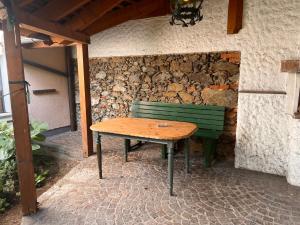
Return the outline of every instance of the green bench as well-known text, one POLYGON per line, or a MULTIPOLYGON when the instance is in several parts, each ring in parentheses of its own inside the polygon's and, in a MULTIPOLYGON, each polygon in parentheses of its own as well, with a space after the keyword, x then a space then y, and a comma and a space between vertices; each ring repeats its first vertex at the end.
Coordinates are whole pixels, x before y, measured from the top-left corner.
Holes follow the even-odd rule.
MULTIPOLYGON (((205 167, 210 167, 216 152, 217 140, 222 133, 224 128, 224 123, 225 107, 219 106, 202 105, 186 104, 176 104, 155 102, 151 102, 135 101, 131 108, 131 117, 144 118, 188 122, 190 122, 198 125, 198 130, 193 136, 204 138, 204 163, 205 167)), ((127 140, 125 140, 125 146, 129 151, 135 149, 141 145, 140 141, 136 146, 130 146, 130 142, 127 140)), ((166 146, 162 146, 162 155, 166 157, 167 151, 166 146)))

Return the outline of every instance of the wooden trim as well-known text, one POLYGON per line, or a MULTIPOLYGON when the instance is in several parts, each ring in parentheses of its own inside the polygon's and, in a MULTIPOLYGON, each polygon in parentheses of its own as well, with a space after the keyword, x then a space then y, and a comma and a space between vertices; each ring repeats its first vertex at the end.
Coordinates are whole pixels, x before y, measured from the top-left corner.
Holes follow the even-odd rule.
MULTIPOLYGON (((165 1, 163 0, 151 1, 153 0, 143 0, 139 2, 132 5, 106 14, 88 27, 83 31, 86 33, 90 35, 91 35, 95 34, 104 30, 122 23, 128 21, 128 20, 141 19, 149 16, 160 10, 162 6, 163 6, 165 1)), ((168 12, 164 12, 163 14, 167 14, 168 12)))
MULTIPOLYGON (((36 193, 34 172, 30 134, 27 102, 24 84, 14 84, 10 84, 10 92, 15 93, 11 95, 11 106, 13 122, 16 151, 19 181, 19 187, 21 195, 21 202, 23 215, 28 215, 37 211, 37 197, 36 193)), ((20 32, 18 24, 14 25, 14 29, 9 30, 6 26, 6 21, 3 22, 4 39, 8 76, 9 81, 24 81, 24 74, 21 45, 20 32)))
POLYGON ((89 2, 91 0, 70 0, 66 1, 58 0, 51 0, 43 7, 34 12, 34 16, 41 17, 46 19, 50 21, 58 21, 78 9, 82 6, 89 2))
POLYGON ((67 77, 67 74, 65 72, 61 71, 58 70, 44 65, 28 60, 25 60, 24 58, 23 63, 37 68, 38 68, 42 70, 44 70, 48 72, 56 74, 62 76, 67 77))
POLYGON ((26 43, 22 44, 22 47, 25 48, 29 49, 38 48, 52 48, 63 47, 66 45, 56 43, 50 44, 51 45, 45 43, 44 41, 39 41, 31 43, 26 43))
POLYGON ((287 93, 283 91, 263 91, 247 90, 242 90, 237 93, 255 94, 271 94, 276 95, 274 94, 282 95, 286 95, 287 93))
POLYGON ((228 11, 227 31, 228 34, 237 34, 242 27, 243 19, 243 0, 229 0, 228 11))
POLYGON ((282 60, 281 63, 281 72, 294 73, 300 73, 300 60, 282 60))
POLYGON ((77 131, 77 123, 76 106, 76 102, 75 95, 76 97, 75 88, 75 76, 73 64, 72 55, 72 47, 65 47, 65 51, 66 67, 66 72, 68 76, 68 93, 69 105, 70 117, 70 121, 71 131, 77 131))
POLYGON ((83 30, 100 18, 119 4, 124 0, 95 0, 89 4, 82 10, 80 11, 78 15, 74 16, 71 20, 66 22, 65 25, 71 27, 71 29, 81 31, 83 30))
MULTIPOLYGON (((90 43, 90 38, 87 36, 85 34, 70 30, 69 27, 64 26, 58 23, 50 22, 43 19, 30 14, 19 8, 13 4, 12 5, 13 11, 15 16, 19 23, 21 28, 39 33, 45 34, 51 36, 57 37, 74 42, 85 43, 90 43)), ((7 4, 8 3, 2 0, 0 1, 2 1, 7 4)))
POLYGON ((21 7, 24 7, 32 3, 34 0, 19 0, 17 4, 21 7))
POLYGON ((41 89, 37 90, 34 90, 32 91, 34 95, 40 95, 49 94, 53 94, 57 92, 57 90, 55 89, 41 89))
POLYGON ((89 69, 88 46, 85 44, 77 44, 77 52, 78 74, 79 85, 80 99, 81 124, 82 141, 82 145, 83 157, 87 157, 93 154, 93 139, 92 132, 90 129, 91 124, 92 126, 91 107, 90 84, 89 69))

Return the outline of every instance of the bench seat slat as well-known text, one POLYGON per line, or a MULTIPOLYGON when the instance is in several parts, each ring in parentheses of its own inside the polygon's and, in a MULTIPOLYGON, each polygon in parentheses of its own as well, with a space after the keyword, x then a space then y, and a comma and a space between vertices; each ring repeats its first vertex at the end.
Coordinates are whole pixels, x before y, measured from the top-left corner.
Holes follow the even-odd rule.
POLYGON ((219 106, 204 105, 186 104, 160 103, 162 102, 151 102, 135 101, 132 106, 131 111, 132 116, 141 118, 145 118, 167 120, 172 120, 186 122, 190 122, 196 124, 199 128, 195 135, 200 137, 216 139, 221 135, 224 129, 224 123, 225 107, 219 106))
POLYGON ((172 112, 168 111, 164 111, 148 110, 139 109, 134 111, 135 115, 142 114, 149 114, 167 116, 173 116, 181 118, 181 117, 186 118, 195 119, 195 121, 200 121, 206 123, 206 124, 223 125, 224 121, 224 117, 211 115, 201 115, 186 113, 178 112, 174 111, 172 112))
POLYGON ((154 119, 169 120, 187 122, 189 122, 197 124, 198 127, 207 129, 216 130, 223 130, 223 125, 206 124, 200 120, 198 120, 190 118, 181 117, 162 115, 149 114, 141 113, 134 113, 133 115, 134 117, 145 118, 154 119))
POLYGON ((155 106, 159 106, 171 108, 182 108, 199 109, 204 109, 218 111, 223 111, 224 113, 225 108, 222 106, 218 106, 204 105, 186 104, 176 104, 170 103, 152 102, 136 101, 132 104, 137 105, 155 106))
POLYGON ((135 110, 151 110, 156 111, 175 112, 179 112, 187 114, 206 115, 210 115, 219 116, 221 119, 224 115, 224 111, 216 111, 203 109, 199 109, 181 108, 174 108, 176 107, 171 108, 158 106, 152 106, 138 105, 134 105, 132 108, 133 112, 135 110))

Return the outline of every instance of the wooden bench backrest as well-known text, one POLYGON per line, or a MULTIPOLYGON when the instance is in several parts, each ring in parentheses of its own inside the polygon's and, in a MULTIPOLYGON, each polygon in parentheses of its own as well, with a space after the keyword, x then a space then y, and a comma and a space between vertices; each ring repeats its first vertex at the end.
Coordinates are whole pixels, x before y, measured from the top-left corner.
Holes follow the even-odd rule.
POLYGON ((180 121, 187 122, 196 123, 199 129, 195 135, 198 136, 213 138, 217 138, 222 132, 224 128, 224 121, 225 107, 219 106, 202 105, 186 104, 176 104, 155 102, 151 102, 136 101, 132 104, 131 113, 133 117, 146 118, 168 120, 180 121))

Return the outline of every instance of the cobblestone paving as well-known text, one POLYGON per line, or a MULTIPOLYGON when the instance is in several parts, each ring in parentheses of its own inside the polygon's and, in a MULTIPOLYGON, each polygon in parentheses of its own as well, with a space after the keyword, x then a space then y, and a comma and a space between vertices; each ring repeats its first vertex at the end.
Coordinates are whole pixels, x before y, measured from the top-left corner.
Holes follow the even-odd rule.
MULTIPOLYGON (((230 163, 217 163, 213 168, 204 169, 199 160, 193 159, 192 174, 188 175, 184 173, 184 164, 182 155, 176 155, 174 181, 174 197, 169 196, 167 186, 167 162, 160 159, 159 146, 151 144, 143 146, 143 151, 129 153, 129 162, 125 163, 123 155, 123 142, 119 139, 104 138, 104 180, 99 180, 96 160, 95 156, 85 159, 60 181, 39 198, 40 210, 36 215, 23 218, 22 225, 107 225, 189 225, 193 224, 210 225, 240 225, 247 224, 251 225, 262 224, 294 225, 300 223, 300 189, 287 184, 285 178, 271 175, 233 168, 230 163)), ((78 151, 81 146, 76 146, 78 151)))

